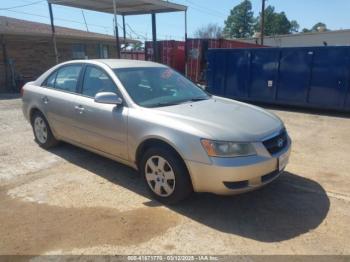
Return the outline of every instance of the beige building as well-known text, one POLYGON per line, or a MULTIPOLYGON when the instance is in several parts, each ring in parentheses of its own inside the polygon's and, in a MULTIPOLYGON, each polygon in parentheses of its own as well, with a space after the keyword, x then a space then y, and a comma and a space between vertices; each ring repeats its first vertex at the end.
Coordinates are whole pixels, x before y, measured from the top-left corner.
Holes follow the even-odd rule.
MULTIPOLYGON (((333 46, 350 46, 350 30, 348 29, 346 30, 338 30, 321 32, 303 33, 283 35, 270 36, 264 37, 264 45, 274 47, 296 47, 319 46, 326 46, 324 45, 333 46)), ((260 43, 260 39, 254 38, 248 39, 240 39, 240 41, 251 43, 260 43)))

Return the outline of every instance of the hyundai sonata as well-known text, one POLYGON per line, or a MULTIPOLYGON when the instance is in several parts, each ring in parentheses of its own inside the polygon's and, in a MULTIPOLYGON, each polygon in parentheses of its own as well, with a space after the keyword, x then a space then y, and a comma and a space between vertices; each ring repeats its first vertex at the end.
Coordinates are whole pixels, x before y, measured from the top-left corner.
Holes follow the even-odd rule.
POLYGON ((141 173, 146 185, 155 198, 167 204, 175 203, 186 198, 192 192, 210 192, 218 194, 236 194, 256 189, 271 182, 279 176, 285 168, 289 158, 291 147, 291 141, 281 120, 275 115, 257 107, 236 101, 211 95, 178 73, 166 66, 151 62, 128 60, 85 60, 67 62, 53 67, 36 80, 25 85, 23 89, 23 111, 25 116, 32 125, 36 142, 45 149, 52 147, 60 141, 65 141, 135 168, 141 173))

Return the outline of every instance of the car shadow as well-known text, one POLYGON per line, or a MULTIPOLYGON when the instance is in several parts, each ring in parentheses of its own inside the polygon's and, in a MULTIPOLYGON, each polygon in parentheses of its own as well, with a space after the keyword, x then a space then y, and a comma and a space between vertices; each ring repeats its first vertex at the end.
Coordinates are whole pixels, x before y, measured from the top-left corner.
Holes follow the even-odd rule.
MULTIPOLYGON (((219 196, 205 193, 194 194, 188 199, 175 206, 168 206, 171 210, 209 227, 229 234, 233 234, 263 242, 274 242, 286 240, 296 237, 318 227, 326 217, 330 206, 329 198, 321 185, 314 181, 285 171, 278 180, 257 191, 235 196, 219 196)), ((162 205, 151 199, 143 181, 136 171, 126 166, 71 145, 65 143, 49 151, 54 154, 111 182, 150 199, 145 205, 152 207, 162 205)))

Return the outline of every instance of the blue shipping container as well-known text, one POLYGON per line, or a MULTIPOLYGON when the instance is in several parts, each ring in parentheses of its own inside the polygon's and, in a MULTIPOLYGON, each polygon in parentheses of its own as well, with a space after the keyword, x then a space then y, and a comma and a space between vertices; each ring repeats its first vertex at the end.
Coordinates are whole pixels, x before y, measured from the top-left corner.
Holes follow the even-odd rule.
POLYGON ((318 108, 323 109, 334 109, 344 111, 350 111, 350 47, 304 47, 302 48, 276 48, 242 49, 209 49, 208 54, 208 67, 207 71, 208 91, 213 94, 245 101, 260 102, 318 108))

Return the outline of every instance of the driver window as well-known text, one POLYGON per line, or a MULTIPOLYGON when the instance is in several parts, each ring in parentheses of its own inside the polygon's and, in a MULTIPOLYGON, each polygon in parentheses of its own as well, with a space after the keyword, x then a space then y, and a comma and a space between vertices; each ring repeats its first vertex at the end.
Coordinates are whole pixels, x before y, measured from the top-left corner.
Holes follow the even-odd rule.
POLYGON ((111 92, 116 93, 116 87, 114 83, 106 73, 102 70, 98 68, 91 66, 87 66, 86 71, 84 77, 83 85, 82 94, 89 97, 95 97, 96 94, 100 92, 111 92))

